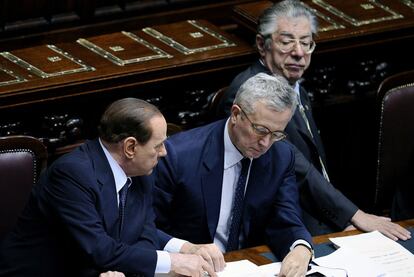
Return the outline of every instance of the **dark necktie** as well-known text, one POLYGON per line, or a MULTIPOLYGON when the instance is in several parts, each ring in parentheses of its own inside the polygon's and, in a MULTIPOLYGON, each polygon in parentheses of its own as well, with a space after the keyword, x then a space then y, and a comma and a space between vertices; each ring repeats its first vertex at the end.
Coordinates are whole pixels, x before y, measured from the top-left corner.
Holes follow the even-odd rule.
POLYGON ((241 160, 242 167, 239 178, 237 184, 234 196, 232 211, 232 219, 230 227, 226 250, 226 252, 237 250, 239 246, 239 237, 242 217, 243 209, 244 195, 247 178, 248 171, 250 163, 250 159, 246 158, 241 160))
MULTIPOLYGON (((302 104, 298 101, 299 104, 298 105, 299 111, 303 119, 310 134, 312 138, 313 140, 314 138, 314 136, 310 126, 309 121, 306 115, 305 110, 302 104)), ((317 156, 319 156, 319 160, 324 178, 329 182, 330 182, 330 180, 327 171, 320 155, 317 156)))
POLYGON ((125 208, 128 190, 131 180, 128 178, 125 184, 121 189, 119 192, 119 227, 120 233, 122 230, 125 213, 125 208))

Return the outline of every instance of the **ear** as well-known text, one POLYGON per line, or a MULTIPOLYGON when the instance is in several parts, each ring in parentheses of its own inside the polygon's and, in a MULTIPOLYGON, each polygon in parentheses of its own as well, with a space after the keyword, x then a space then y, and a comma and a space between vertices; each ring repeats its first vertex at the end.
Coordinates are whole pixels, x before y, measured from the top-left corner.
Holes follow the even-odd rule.
POLYGON ((138 146, 138 141, 133 137, 128 137, 124 139, 123 146, 123 151, 127 159, 131 159, 134 158, 135 154, 136 147, 138 146))
POLYGON ((265 40, 263 36, 259 34, 257 34, 256 37, 256 45, 259 53, 261 57, 264 57, 265 55, 265 40))
POLYGON ((238 105, 234 104, 233 104, 231 108, 231 117, 230 119, 233 124, 236 122, 237 115, 239 115, 241 111, 240 112, 240 107, 238 105))

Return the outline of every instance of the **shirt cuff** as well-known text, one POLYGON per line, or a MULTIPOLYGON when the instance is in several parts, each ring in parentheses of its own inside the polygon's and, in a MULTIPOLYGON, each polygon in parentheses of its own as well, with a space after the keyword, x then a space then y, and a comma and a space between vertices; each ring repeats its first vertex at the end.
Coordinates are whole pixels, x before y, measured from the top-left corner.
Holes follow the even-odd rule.
POLYGON ((171 269, 171 259, 169 253, 165 251, 161 251, 157 250, 157 261, 155 271, 155 273, 169 273, 171 269))
POLYGON ((170 252, 175 253, 179 253, 182 247, 187 241, 181 239, 175 238, 171 238, 173 239, 169 240, 167 244, 165 245, 164 250, 170 252))
POLYGON ((311 260, 315 259, 314 258, 314 250, 310 244, 307 241, 300 239, 294 242, 290 248, 290 250, 294 249, 297 245, 302 245, 308 248, 312 255, 311 260))

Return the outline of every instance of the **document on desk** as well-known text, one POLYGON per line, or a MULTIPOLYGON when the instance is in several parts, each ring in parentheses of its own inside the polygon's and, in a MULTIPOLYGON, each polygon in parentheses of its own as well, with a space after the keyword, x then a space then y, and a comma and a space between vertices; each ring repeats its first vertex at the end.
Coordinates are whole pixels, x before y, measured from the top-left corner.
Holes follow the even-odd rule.
MULTIPOLYGON (((218 277, 273 277, 278 276, 281 268, 281 262, 276 262, 264 265, 258 266, 251 262, 247 260, 240 260, 242 261, 230 262, 226 263, 224 271, 217 273, 218 277)), ((310 270, 308 271, 306 276, 313 273, 320 273, 324 276, 335 277, 346 277, 347 272, 343 270, 322 268, 318 266, 312 266, 310 270)), ((363 277, 369 277, 368 275, 363 277)))
POLYGON ((255 264, 247 260, 238 260, 240 261, 231 262, 227 262, 225 267, 223 271, 217 273, 218 277, 264 277, 259 271, 259 267, 255 264))
POLYGON ((342 267, 352 271, 347 273, 350 277, 355 276, 369 276, 404 277, 414 276, 414 255, 398 243, 386 237, 377 231, 352 236, 333 238, 329 238, 339 249, 330 255, 316 259, 315 262, 319 265, 330 267, 342 267), (366 273, 361 274, 362 271, 366 273))

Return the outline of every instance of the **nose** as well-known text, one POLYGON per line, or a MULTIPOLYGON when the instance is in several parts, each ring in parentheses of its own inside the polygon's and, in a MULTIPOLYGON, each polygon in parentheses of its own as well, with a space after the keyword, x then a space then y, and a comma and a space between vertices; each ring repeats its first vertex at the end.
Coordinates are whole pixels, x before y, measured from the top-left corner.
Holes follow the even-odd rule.
POLYGON ((265 148, 271 147, 270 146, 273 142, 271 138, 271 134, 269 134, 265 136, 260 138, 258 142, 259 142, 259 145, 265 148))
POLYGON ((302 57, 306 54, 305 53, 303 49, 302 46, 298 40, 296 40, 295 43, 295 45, 293 49, 292 54, 295 56, 302 57))
POLYGON ((161 157, 165 157, 167 155, 167 151, 165 145, 166 144, 162 144, 162 145, 159 150, 158 156, 161 157))

